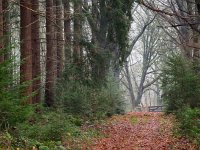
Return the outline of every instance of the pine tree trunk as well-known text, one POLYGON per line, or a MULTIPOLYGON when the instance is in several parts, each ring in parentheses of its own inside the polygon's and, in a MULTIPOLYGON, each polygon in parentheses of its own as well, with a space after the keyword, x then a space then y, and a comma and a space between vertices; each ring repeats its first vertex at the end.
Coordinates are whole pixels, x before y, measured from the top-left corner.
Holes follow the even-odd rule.
POLYGON ((10 42, 10 19, 9 4, 9 0, 3 0, 3 32, 4 38, 2 39, 4 39, 3 43, 4 41, 4 46, 6 49, 7 50, 4 56, 4 59, 7 60, 10 58, 11 54, 10 49, 11 49, 10 42))
POLYGON ((45 96, 45 104, 48 106, 52 106, 54 102, 55 94, 55 88, 57 73, 57 61, 56 63, 57 58, 57 54, 55 46, 55 29, 53 21, 55 21, 53 4, 53 0, 46 0, 46 41, 47 47, 46 60, 46 79, 45 96))
POLYGON ((71 17, 70 19, 71 13, 70 8, 70 4, 69 0, 64 0, 64 18, 65 18, 64 22, 64 26, 65 42, 65 61, 67 64, 70 63, 71 55, 71 17))
POLYGON ((63 28, 63 9, 62 0, 56 0, 56 26, 57 24, 56 31, 57 47, 57 75, 59 79, 61 77, 64 66, 64 45, 63 28))
POLYGON ((33 78, 33 92, 35 92, 35 93, 32 99, 33 99, 33 103, 39 103, 41 99, 41 93, 40 89, 41 83, 41 75, 40 58, 40 40, 39 31, 40 27, 39 22, 39 1, 37 0, 32 0, 32 18, 32 62, 33 60, 32 64, 33 70, 32 68, 33 78))
POLYGON ((73 56, 74 62, 75 64, 79 64, 80 63, 81 49, 80 43, 81 41, 81 9, 82 4, 81 0, 77 0, 79 1, 75 1, 74 4, 74 43, 73 56))
POLYGON ((0 62, 1 64, 4 60, 4 56, 3 51, 4 51, 3 36, 3 7, 2 0, 0 0, 0 62))
POLYGON ((21 22, 20 20, 21 26, 21 31, 20 35, 21 45, 21 57, 20 76, 20 80, 21 84, 26 84, 26 88, 22 90, 22 96, 23 96, 27 97, 26 101, 22 103, 26 104, 29 103, 29 104, 32 103, 32 96, 31 98, 32 90, 32 53, 31 34, 31 0, 21 0, 20 3, 20 10, 21 22))

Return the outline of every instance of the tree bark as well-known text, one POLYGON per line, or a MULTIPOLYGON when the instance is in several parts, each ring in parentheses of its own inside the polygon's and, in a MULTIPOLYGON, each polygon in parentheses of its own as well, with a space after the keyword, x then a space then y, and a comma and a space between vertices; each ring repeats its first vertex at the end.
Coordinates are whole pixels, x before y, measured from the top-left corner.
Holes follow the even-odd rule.
MULTIPOLYGON (((145 67, 143 63, 143 68, 141 77, 140 82, 138 89, 136 100, 136 105, 135 103, 136 106, 140 104, 141 103, 141 99, 143 95, 144 89, 144 83, 145 81, 148 68, 145 67)), ((143 61, 145 61, 144 59, 143 61)))
MULTIPOLYGON (((193 36, 193 45, 195 46, 194 51, 193 58, 195 62, 195 63, 199 63, 198 60, 199 62, 200 56, 200 49, 199 51, 200 47, 200 38, 199 27, 200 25, 198 24, 196 25, 194 25, 193 36)), ((199 24, 200 18, 200 4, 199 0, 195 0, 195 11, 194 15, 195 15, 197 16, 195 20, 195 22, 198 22, 199 24)), ((197 70, 198 72, 200 71, 198 66, 197 70)))
POLYGON ((57 61, 56 63, 57 58, 57 54, 55 46, 55 30, 54 23, 53 21, 55 20, 54 15, 53 0, 46 0, 46 45, 47 49, 46 58, 46 78, 45 97, 45 103, 47 106, 51 106, 54 104, 55 92, 55 88, 57 73, 57 61))
POLYGON ((4 62, 4 51, 3 53, 4 49, 3 36, 3 7, 2 0, 0 0, 0 63, 4 62))
POLYGON ((26 88, 22 90, 22 96, 24 96, 26 97, 26 101, 22 103, 26 104, 29 103, 29 104, 32 103, 32 96, 31 98, 32 90, 32 53, 31 34, 31 0, 20 0, 20 15, 22 19, 20 20, 21 26, 20 38, 21 42, 21 56, 20 75, 20 80, 21 84, 25 84, 26 86, 26 88))
POLYGON ((33 78, 33 92, 35 93, 32 99, 33 99, 33 103, 39 103, 41 100, 41 93, 40 89, 41 83, 41 74, 40 57, 40 37, 39 32, 40 28, 39 19, 39 1, 37 0, 32 0, 32 34, 32 64, 33 70, 32 68, 33 78))
POLYGON ((128 66, 128 62, 126 61, 125 63, 126 77, 128 84, 128 90, 130 95, 132 107, 132 110, 134 110, 136 105, 135 106, 136 102, 136 101, 134 93, 132 84, 131 79, 131 78, 128 66))
POLYGON ((81 22, 82 24, 81 19, 82 2, 83 1, 79 0, 75 2, 74 3, 74 43, 73 56, 74 62, 75 64, 79 64, 80 63, 81 49, 80 43, 81 41, 81 24, 82 26, 81 22))
POLYGON ((10 39, 10 19, 9 0, 3 0, 3 36, 4 34, 3 40, 4 46, 6 49, 7 50, 5 54, 4 55, 4 59, 7 60, 9 59, 11 54, 10 39))
POLYGON ((57 24, 56 28, 56 32, 57 46, 57 77, 60 78, 62 74, 64 67, 64 45, 63 28, 63 9, 62 0, 56 0, 56 26, 57 24))
POLYGON ((70 63, 71 55, 71 17, 70 4, 69 0, 64 0, 64 19, 65 17, 64 22, 64 28, 65 44, 65 63, 68 63, 66 64, 70 63))

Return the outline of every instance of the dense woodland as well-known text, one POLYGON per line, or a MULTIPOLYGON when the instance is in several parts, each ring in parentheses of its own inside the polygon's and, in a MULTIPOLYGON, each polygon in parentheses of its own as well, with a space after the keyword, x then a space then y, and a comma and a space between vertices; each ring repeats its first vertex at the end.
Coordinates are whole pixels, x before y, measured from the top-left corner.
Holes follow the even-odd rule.
MULTIPOLYGON (((147 112, 149 106, 165 106, 165 115, 175 115, 174 123, 179 135, 186 137, 197 148, 200 143, 200 37, 200 0, 194 0, 0 0, 0 149, 31 149, 35 150, 62 149, 83 149, 81 144, 94 138, 99 138, 103 135, 96 129, 86 130, 82 129, 104 124, 106 119, 117 114, 122 116, 130 112, 147 112)), ((131 122, 137 123, 137 118, 131 122)))

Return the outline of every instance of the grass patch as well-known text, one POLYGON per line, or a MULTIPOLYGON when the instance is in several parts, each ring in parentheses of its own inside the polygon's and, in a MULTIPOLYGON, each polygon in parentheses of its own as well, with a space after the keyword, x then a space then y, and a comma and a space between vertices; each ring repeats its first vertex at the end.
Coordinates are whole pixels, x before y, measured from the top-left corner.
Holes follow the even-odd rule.
POLYGON ((134 116, 133 115, 130 119, 131 124, 134 125, 138 123, 139 121, 140 120, 136 117, 134 116))

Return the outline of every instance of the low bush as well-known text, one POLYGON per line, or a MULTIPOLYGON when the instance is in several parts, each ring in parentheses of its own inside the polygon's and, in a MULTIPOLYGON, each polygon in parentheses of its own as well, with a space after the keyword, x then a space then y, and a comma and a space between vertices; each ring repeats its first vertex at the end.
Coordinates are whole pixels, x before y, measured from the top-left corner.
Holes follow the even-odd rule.
POLYGON ((104 136, 95 125, 91 125, 90 122, 83 122, 82 118, 75 117, 59 111, 41 107, 39 112, 37 105, 34 109, 38 111, 31 116, 30 116, 28 120, 24 122, 20 123, 14 128, 12 128, 7 131, 0 134, 0 149, 18 149, 16 148, 25 149, 32 149, 36 148, 40 150, 59 150, 66 149, 66 147, 70 149, 80 149, 82 143, 90 143, 93 138, 103 137, 104 136))
POLYGON ((0 136, 4 142, 2 142, 2 146, 4 143, 4 149, 9 143, 10 147, 16 148, 31 149, 33 147, 45 147, 53 149, 58 146, 62 146, 61 142, 63 137, 66 137, 67 134, 70 134, 73 138, 77 137, 81 134, 80 125, 82 124, 82 120, 57 111, 49 110, 45 109, 47 108, 42 108, 39 113, 37 112, 31 115, 27 121, 20 123, 18 123, 15 127, 8 130, 7 134, 0 136), (9 137, 9 139, 7 138, 3 138, 4 137, 9 137))
POLYGON ((177 113, 177 118, 179 122, 179 124, 180 132, 185 135, 189 138, 195 140, 196 143, 200 145, 200 108, 196 108, 192 109, 188 107, 186 107, 184 108, 177 113))
POLYGON ((64 77, 60 82, 58 86, 57 93, 57 103, 58 101, 57 107, 60 107, 65 109, 63 110, 69 114, 70 114, 82 116, 83 118, 86 117, 90 119, 100 119, 106 116, 109 116, 116 113, 120 113, 123 112, 123 103, 120 90, 117 84, 112 77, 107 78, 107 82, 106 85, 100 87, 94 86, 91 84, 84 83, 80 81, 74 80, 69 80, 65 78, 65 75, 64 77))

